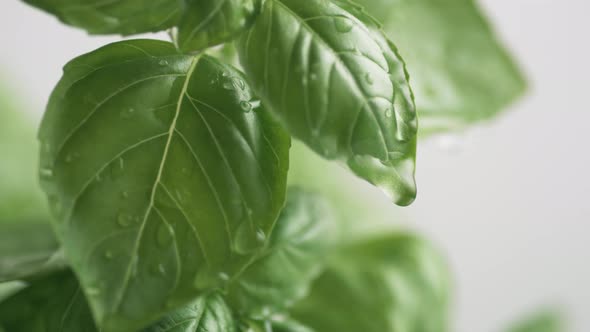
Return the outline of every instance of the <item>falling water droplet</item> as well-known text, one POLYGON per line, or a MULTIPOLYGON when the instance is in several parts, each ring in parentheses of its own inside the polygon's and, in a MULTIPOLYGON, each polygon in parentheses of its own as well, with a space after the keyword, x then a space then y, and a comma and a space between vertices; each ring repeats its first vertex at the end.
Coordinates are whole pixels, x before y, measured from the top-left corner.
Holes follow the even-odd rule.
POLYGON ((347 33, 351 31, 353 27, 353 22, 349 19, 345 17, 334 18, 334 22, 336 30, 341 33, 347 33))
POLYGON ((253 107, 251 103, 247 101, 241 101, 240 103, 240 107, 241 107, 243 111, 247 113, 251 111, 253 107))
POLYGON ((173 230, 165 223, 161 223, 158 229, 157 234, 157 243, 162 247, 167 247, 171 244, 174 234, 173 235, 173 230))

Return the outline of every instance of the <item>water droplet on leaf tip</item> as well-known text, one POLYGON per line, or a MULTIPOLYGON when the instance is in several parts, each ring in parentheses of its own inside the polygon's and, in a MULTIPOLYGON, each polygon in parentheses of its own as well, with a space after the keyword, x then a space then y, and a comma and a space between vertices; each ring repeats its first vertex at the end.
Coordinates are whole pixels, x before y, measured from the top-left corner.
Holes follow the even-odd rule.
POLYGON ((245 113, 246 111, 246 113, 251 111, 253 107, 251 103, 247 101, 241 101, 240 104, 240 106, 245 113))

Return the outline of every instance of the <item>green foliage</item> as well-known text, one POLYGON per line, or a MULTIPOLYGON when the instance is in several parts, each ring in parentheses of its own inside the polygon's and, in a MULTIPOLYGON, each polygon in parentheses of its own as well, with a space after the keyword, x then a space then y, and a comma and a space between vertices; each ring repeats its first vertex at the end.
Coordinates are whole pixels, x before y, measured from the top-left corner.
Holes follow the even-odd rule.
POLYGON ((133 330, 159 317, 163 313, 162 302, 174 308, 222 282, 221 274, 233 276, 262 248, 284 202, 288 161, 289 138, 260 110, 241 74, 234 69, 206 55, 194 57, 178 54, 171 44, 159 41, 138 40, 115 43, 73 60, 65 67, 64 76, 53 93, 40 132, 42 143, 41 175, 56 218, 55 226, 67 257, 79 277, 99 324, 111 330, 133 330))
POLYGON ((560 315, 555 312, 551 311, 542 311, 531 316, 515 324, 515 325, 506 331, 511 332, 559 332, 563 331, 562 319, 561 319, 560 315))
POLYGON ((252 28, 240 38, 238 48, 241 62, 255 89, 273 114, 289 129, 293 136, 303 141, 325 158, 345 161, 355 173, 380 187, 391 195, 397 204, 406 205, 413 201, 417 190, 413 180, 417 123, 412 97, 403 64, 391 43, 343 9, 327 1, 270 0, 265 2, 262 12, 252 28))
POLYGON ((293 308, 293 316, 316 331, 339 331, 343 332, 364 331, 370 332, 393 331, 424 332, 443 332, 447 330, 447 319, 449 279, 442 259, 429 245, 414 237, 403 234, 396 234, 349 244, 338 249, 327 271, 315 281, 308 296, 293 308))
POLYGON ((488 119, 496 115, 523 93, 525 88, 524 77, 492 31, 491 26, 479 11, 473 0, 356 0, 384 24, 384 29, 400 49, 411 75, 411 81, 414 92, 421 125, 420 135, 427 135, 434 132, 460 129, 471 123, 488 119))
POLYGON ((416 89, 418 112, 430 133, 490 117, 523 91, 524 81, 470 0, 361 0, 367 10, 349 0, 165 0, 147 1, 23 0, 91 34, 132 34, 169 29, 174 43, 151 40, 129 40, 111 44, 70 61, 49 102, 39 134, 41 184, 49 202, 52 218, 47 215, 37 190, 32 130, 18 112, 0 112, 0 150, 9 162, 0 164, 0 281, 19 280, 27 282, 0 284, 0 331, 203 332, 301 332, 350 331, 443 332, 448 329, 449 279, 442 257, 424 240, 408 233, 384 231, 373 237, 348 226, 392 219, 389 215, 379 216, 377 205, 367 204, 341 182, 351 173, 382 189, 399 205, 410 205, 417 193, 414 177, 418 124, 411 82, 416 89), (291 136, 300 141, 290 154, 291 136), (240 64, 232 67, 235 48, 240 64), (347 166, 344 174, 337 171, 339 164, 347 166), (299 185, 287 190, 287 183, 299 185))

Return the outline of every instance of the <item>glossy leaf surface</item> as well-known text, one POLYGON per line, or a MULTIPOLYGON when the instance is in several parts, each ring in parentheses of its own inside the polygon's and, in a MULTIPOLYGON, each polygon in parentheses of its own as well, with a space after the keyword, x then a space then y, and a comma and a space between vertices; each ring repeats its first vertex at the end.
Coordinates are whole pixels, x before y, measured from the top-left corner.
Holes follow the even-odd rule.
POLYGON ((91 34, 116 34, 129 35, 141 33, 162 31, 174 27, 177 42, 180 49, 185 52, 198 51, 228 41, 246 29, 252 22, 258 12, 259 0, 149 0, 92 1, 80 0, 22 0, 58 17, 63 23, 84 29, 91 34))
POLYGON ((355 332, 360 331, 373 332, 393 331, 416 332, 445 332, 448 300, 448 280, 441 259, 433 249, 416 238, 405 235, 390 235, 353 245, 338 251, 337 256, 332 265, 314 284, 309 296, 297 304, 293 311, 293 316, 299 321, 317 331, 355 332))
POLYGON ((97 332, 87 303, 76 279, 71 272, 63 272, 36 281, 30 286, 11 296, 0 304, 0 327, 11 332, 53 332, 57 331, 68 332, 82 331, 87 332, 97 332))
POLYGON ((185 307, 176 310, 168 314, 156 324, 148 328, 143 330, 143 332, 237 332, 237 324, 232 312, 221 295, 214 293, 200 297, 185 307))
POLYGON ((448 130, 459 129, 471 123, 491 118, 496 115, 523 93, 526 84, 522 74, 496 36, 490 25, 472 0, 356 0, 384 24, 384 29, 395 42, 408 65, 412 80, 421 127, 420 135, 448 130))
POLYGON ((326 203, 320 196, 306 192, 297 188, 289 188, 286 205, 279 218, 270 238, 269 245, 260 256, 256 262, 252 265, 231 284, 228 290, 228 298, 233 308, 239 313, 252 318, 264 318, 274 312, 284 313, 286 309, 306 295, 313 279, 317 277, 325 263, 324 258, 334 232, 331 212, 326 203))
POLYGON ((150 324, 163 313, 187 303, 206 290, 219 286, 241 269, 262 249, 284 203, 288 157, 289 139, 279 127, 256 108, 258 104, 239 72, 207 56, 194 57, 177 54, 172 44, 150 40, 134 40, 112 44, 73 60, 65 67, 64 76, 52 95, 39 135, 43 143, 41 177, 57 221, 55 227, 67 257, 80 280, 98 323, 106 331, 128 331, 150 324))
POLYGON ((400 205, 410 204, 415 197, 414 168, 417 124, 412 96, 403 62, 390 42, 374 27, 368 26, 342 8, 327 0, 268 0, 264 4, 260 15, 251 29, 240 38, 238 48, 241 62, 256 91, 271 111, 289 130, 293 136, 303 141, 322 156, 347 163, 356 174, 382 188, 400 205))
POLYGON ((257 0, 185 0, 187 3, 185 13, 178 26, 178 43, 180 48, 185 51, 191 51, 200 50, 210 46, 216 45, 231 39, 241 32, 251 24, 256 15, 257 9, 257 0))
POLYGON ((173 26, 181 16, 184 8, 184 0, 152 0, 148 1, 142 0, 93 1, 83 0, 22 0, 27 3, 54 15, 63 23, 84 29, 91 34, 117 34, 128 35, 146 32, 154 32, 164 30, 173 26))

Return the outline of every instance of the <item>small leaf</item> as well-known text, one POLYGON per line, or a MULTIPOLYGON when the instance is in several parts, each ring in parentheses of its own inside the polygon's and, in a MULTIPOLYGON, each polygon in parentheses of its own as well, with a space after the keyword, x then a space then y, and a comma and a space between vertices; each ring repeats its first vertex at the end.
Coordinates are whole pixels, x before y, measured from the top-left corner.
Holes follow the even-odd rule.
POLYGON ((195 57, 178 54, 172 44, 153 40, 134 40, 115 43, 73 60, 65 67, 64 76, 53 93, 41 128, 40 139, 49 149, 43 154, 41 163, 44 188, 50 199, 54 199, 55 228, 72 267, 79 278, 98 324, 106 331, 130 331, 151 323, 168 311, 186 304, 204 292, 224 284, 223 274, 233 277, 266 245, 258 234, 269 234, 284 203, 288 162, 289 137, 261 111, 241 73, 205 55, 195 57))
POLYGON ((62 256, 58 250, 58 244, 53 234, 53 231, 48 223, 36 223, 25 221, 18 223, 4 223, 0 222, 0 282, 33 278, 37 278, 51 272, 65 268, 66 264, 62 256))
POLYGON ((174 311, 168 314, 157 323, 150 327, 141 331, 145 332, 237 332, 237 324, 230 309, 225 302, 222 296, 216 293, 201 296, 190 304, 174 311))
POLYGON ((539 312, 517 323, 506 331, 513 332, 562 332, 564 329, 562 325, 562 320, 559 314, 555 312, 551 311, 542 311, 544 312, 539 312))
POLYGON ((414 174, 417 122, 412 95, 403 62, 391 44, 371 22, 363 22, 328 0, 266 0, 260 15, 251 29, 240 38, 238 48, 241 62, 257 93, 269 107, 269 111, 287 127, 293 136, 303 141, 315 151, 326 158, 346 162, 357 175, 380 187, 400 205, 408 205, 414 200, 416 193, 414 174))
POLYGON ((316 331, 365 332, 401 331, 414 332, 443 332, 447 330, 448 283, 446 271, 438 254, 422 241, 408 235, 389 235, 345 247, 336 252, 336 257, 330 267, 314 284, 309 296, 297 304, 292 312, 294 318, 316 331))
POLYGON ((274 313, 282 313, 294 303, 302 298, 307 294, 312 281, 316 278, 321 271, 324 264, 323 257, 334 232, 331 227, 333 223, 330 209, 322 198, 314 194, 308 193, 297 188, 289 188, 286 205, 282 212, 272 233, 268 247, 252 265, 229 286, 228 293, 228 299, 234 310, 251 318, 262 319, 267 318, 274 313))
POLYGON ((526 85, 523 75, 495 35, 492 28, 480 11, 473 0, 356 0, 384 23, 384 29, 395 42, 407 63, 412 76, 412 85, 415 93, 421 128, 420 134, 425 135, 437 132, 460 129, 470 124, 491 118, 496 115, 517 98, 522 95, 526 85))
POLYGON ((148 1, 138 0, 96 1, 70 0, 22 0, 25 2, 56 16, 63 23, 84 29, 91 34, 118 34, 127 35, 164 30, 173 26, 180 17, 185 4, 183 0, 152 0, 148 1))
POLYGON ((86 301, 77 281, 71 272, 63 272, 36 281, 30 286, 11 296, 0 304, 0 326, 11 332, 40 332, 51 331, 74 332, 99 332, 96 328, 86 301))
POLYGON ((257 13, 257 0, 185 0, 187 3, 185 13, 178 26, 178 43, 181 50, 186 51, 197 51, 215 45, 220 44, 233 38, 247 28, 251 24, 257 13))

